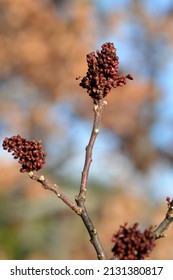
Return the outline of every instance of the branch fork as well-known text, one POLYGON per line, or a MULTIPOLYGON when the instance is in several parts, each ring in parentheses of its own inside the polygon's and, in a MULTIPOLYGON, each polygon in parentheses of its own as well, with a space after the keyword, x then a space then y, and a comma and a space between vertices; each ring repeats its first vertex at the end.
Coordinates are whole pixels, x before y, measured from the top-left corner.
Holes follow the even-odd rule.
POLYGON ((102 247, 96 230, 90 218, 86 208, 85 204, 87 189, 88 178, 90 167, 92 160, 92 153, 93 149, 97 136, 99 132, 99 127, 104 106, 108 103, 102 99, 97 103, 99 104, 95 104, 93 109, 94 113, 94 117, 93 126, 91 134, 88 145, 86 147, 86 151, 84 165, 82 173, 79 193, 76 197, 74 202, 72 201, 62 192, 60 187, 55 184, 53 184, 47 179, 42 175, 38 175, 38 173, 33 171, 29 172, 30 178, 40 183, 43 188, 51 191, 56 194, 59 199, 60 199, 78 215, 80 216, 84 224, 87 229, 90 236, 90 242, 94 247, 97 254, 98 260, 102 260, 106 259, 104 251, 102 247))

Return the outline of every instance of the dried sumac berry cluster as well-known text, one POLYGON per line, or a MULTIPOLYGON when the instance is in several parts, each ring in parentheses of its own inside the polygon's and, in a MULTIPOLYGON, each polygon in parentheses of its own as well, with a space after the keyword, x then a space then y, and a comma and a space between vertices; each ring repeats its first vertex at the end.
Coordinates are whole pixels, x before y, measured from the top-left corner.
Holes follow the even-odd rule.
POLYGON ((18 162, 22 165, 20 171, 24 173, 24 172, 37 171, 42 168, 45 163, 45 159, 46 155, 47 154, 42 151, 42 146, 41 141, 32 140, 28 140, 24 138, 23 138, 19 135, 15 136, 10 137, 12 138, 5 138, 2 145, 4 150, 8 150, 8 152, 12 152, 12 156, 13 154, 15 160, 19 158, 18 162))
POLYGON ((119 229, 116 233, 114 233, 112 240, 114 244, 114 248, 113 246, 112 251, 114 253, 114 257, 120 260, 140 260, 144 259, 149 256, 149 255, 155 246, 155 239, 152 233, 152 227, 145 229, 142 233, 138 228, 138 222, 133 225, 128 227, 126 222, 126 224, 125 225, 121 225, 119 229))
POLYGON ((88 94, 92 97, 96 104, 98 100, 103 98, 109 93, 111 89, 126 84, 126 79, 134 80, 133 79, 133 77, 129 74, 125 76, 118 74, 118 70, 119 58, 116 54, 116 48, 115 48, 113 43, 108 42, 103 44, 101 48, 102 48, 101 51, 97 50, 96 53, 94 52, 89 53, 86 57, 87 62, 88 66, 88 70, 85 77, 83 77, 80 83, 80 86, 86 89, 87 89, 88 94))

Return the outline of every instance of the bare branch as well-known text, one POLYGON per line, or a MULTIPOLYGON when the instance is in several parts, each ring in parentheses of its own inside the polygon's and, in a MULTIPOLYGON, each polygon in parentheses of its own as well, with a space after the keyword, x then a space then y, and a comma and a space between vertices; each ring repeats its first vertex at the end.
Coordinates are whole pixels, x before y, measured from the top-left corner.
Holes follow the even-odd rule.
POLYGON ((160 238, 165 237, 165 232, 173 221, 173 198, 172 201, 169 201, 169 198, 167 199, 168 203, 168 210, 164 219, 159 225, 153 232, 155 237, 155 239, 159 239, 160 238))
POLYGON ((96 250, 98 259, 102 260, 105 259, 105 255, 100 243, 97 232, 92 223, 91 219, 90 219, 84 204, 83 200, 80 200, 76 199, 77 204, 73 202, 61 192, 60 187, 55 184, 53 184, 49 181, 42 175, 41 176, 36 172, 29 172, 29 174, 30 178, 40 183, 43 188, 51 191, 56 194, 58 198, 59 198, 67 205, 77 214, 81 217, 88 231, 91 238, 90 240, 96 250))
POLYGON ((95 103, 94 106, 94 119, 93 126, 91 134, 88 145, 87 144, 86 149, 85 160, 81 178, 80 193, 79 191, 78 199, 81 200, 81 199, 85 201, 86 198, 87 186, 89 171, 92 160, 92 152, 95 141, 99 132, 99 127, 101 119, 101 117, 104 105, 108 104, 107 103, 105 100, 104 102, 102 98, 98 103, 97 106, 95 103))
POLYGON ((99 128, 103 107, 108 103, 102 99, 98 101, 98 104, 94 104, 94 117, 93 126, 89 142, 86 148, 85 162, 84 165, 81 178, 81 183, 79 193, 76 197, 76 203, 74 203, 67 197, 61 192, 60 187, 55 184, 53 184, 46 179, 43 175, 39 176, 36 172, 29 172, 30 178, 40 183, 44 189, 48 189, 53 192, 74 211, 79 215, 80 215, 82 219, 84 224, 87 229, 90 236, 90 240, 96 250, 97 256, 99 260, 105 260, 105 255, 102 247, 96 230, 89 216, 84 203, 85 203, 87 187, 88 177, 89 173, 90 165, 92 161, 92 153, 93 147, 99 131, 99 128))
POLYGON ((94 226, 91 220, 85 207, 84 201, 82 200, 77 200, 77 204, 82 208, 82 211, 80 215, 87 229, 90 236, 90 241, 93 245, 96 251, 98 259, 100 260, 104 260, 106 259, 104 251, 102 247, 98 236, 97 231, 94 226))
POLYGON ((87 229, 91 239, 90 240, 94 247, 96 251, 98 259, 102 260, 106 259, 104 251, 102 247, 96 230, 92 222, 86 209, 85 204, 87 188, 88 177, 91 163, 92 161, 92 152, 94 145, 96 139, 99 132, 99 127, 103 110, 104 105, 107 105, 107 102, 102 99, 100 99, 97 104, 94 104, 94 117, 93 126, 89 142, 86 148, 85 160, 81 178, 81 182, 80 189, 78 196, 76 198, 76 202, 79 207, 82 208, 82 213, 81 211, 80 215, 87 229))
POLYGON ((42 175, 41 176, 36 172, 29 172, 29 174, 30 178, 40 183, 44 189, 47 189, 55 193, 57 196, 59 198, 67 205, 77 214, 80 215, 82 211, 82 209, 73 202, 66 196, 62 192, 60 189, 60 187, 55 184, 53 184, 49 181, 42 175))

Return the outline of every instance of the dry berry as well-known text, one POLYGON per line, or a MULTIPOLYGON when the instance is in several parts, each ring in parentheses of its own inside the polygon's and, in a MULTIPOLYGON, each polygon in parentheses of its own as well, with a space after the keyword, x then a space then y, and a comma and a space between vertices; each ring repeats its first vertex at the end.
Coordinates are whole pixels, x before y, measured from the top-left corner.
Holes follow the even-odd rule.
POLYGON ((121 225, 119 229, 113 236, 112 240, 114 244, 112 251, 117 259, 124 260, 140 260, 144 259, 149 256, 149 255, 155 246, 155 240, 154 236, 152 232, 152 227, 149 228, 142 232, 138 229, 138 222, 133 225, 128 227, 127 223, 123 226, 121 225))
POLYGON ((134 80, 130 73, 125 76, 118 74, 118 70, 119 58, 116 54, 116 49, 113 43, 108 42, 104 44, 103 43, 101 51, 97 50, 96 53, 94 52, 89 53, 86 58, 88 66, 88 70, 85 77, 83 77, 79 85, 84 88, 86 88, 88 93, 93 99, 95 103, 100 99, 104 98, 110 91, 113 88, 126 84, 126 79, 134 80))
POLYGON ((12 152, 14 159, 19 159, 18 161, 22 166, 20 170, 22 172, 38 171, 38 170, 42 168, 45 163, 45 159, 46 155, 42 150, 42 146, 41 141, 32 140, 28 140, 24 138, 23 138, 19 135, 9 138, 5 138, 3 142, 3 149, 9 151, 7 152, 12 152))

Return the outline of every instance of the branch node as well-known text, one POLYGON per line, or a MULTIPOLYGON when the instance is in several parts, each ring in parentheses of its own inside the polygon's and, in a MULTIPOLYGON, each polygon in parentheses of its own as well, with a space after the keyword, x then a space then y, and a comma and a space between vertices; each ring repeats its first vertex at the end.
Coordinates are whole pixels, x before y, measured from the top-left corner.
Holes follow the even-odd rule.
POLYGON ((166 234, 155 234, 155 238, 156 240, 161 238, 165 238, 166 236, 166 234))
POLYGON ((95 112, 97 111, 98 107, 98 105, 96 104, 94 104, 93 108, 95 112))
POLYGON ((45 179, 43 175, 42 174, 39 178, 39 181, 43 182, 45 179))
POLYGON ((81 215, 83 212, 83 211, 82 207, 79 207, 78 212, 77 214, 81 216, 81 215))
POLYGON ((93 235, 96 235, 97 233, 97 231, 94 227, 93 231, 93 235))
POLYGON ((99 129, 97 127, 95 130, 95 133, 99 133, 99 129))
POLYGON ((30 178, 33 178, 34 174, 34 173, 35 172, 31 171, 27 174, 29 174, 30 178))

